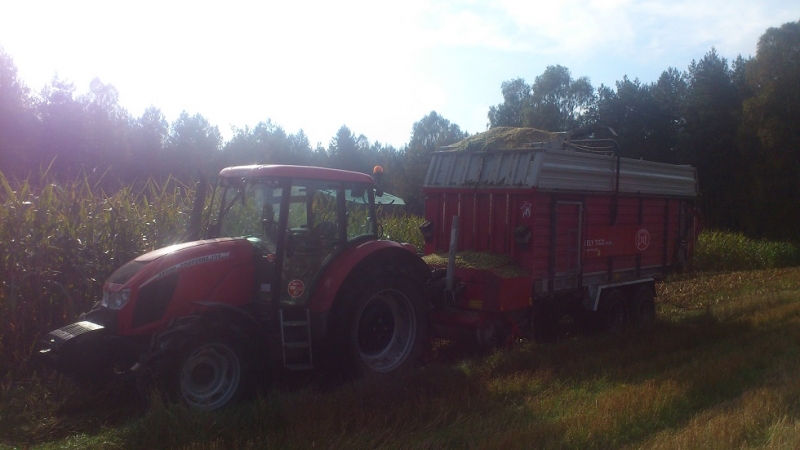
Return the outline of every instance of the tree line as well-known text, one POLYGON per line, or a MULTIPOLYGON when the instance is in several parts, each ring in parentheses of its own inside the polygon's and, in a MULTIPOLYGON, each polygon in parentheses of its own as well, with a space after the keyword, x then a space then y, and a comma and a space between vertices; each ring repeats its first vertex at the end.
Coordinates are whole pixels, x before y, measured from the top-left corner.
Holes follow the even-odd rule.
MULTIPOLYGON (((613 86, 593 87, 588 77, 573 78, 568 68, 558 65, 550 66, 529 85, 522 77, 501 83, 503 101, 488 110, 488 127, 523 126, 552 131, 585 130, 585 134, 616 139, 621 144, 622 156, 696 166, 699 175, 702 207, 707 226, 744 232, 755 237, 796 240, 800 231, 800 21, 768 29, 759 39, 756 56, 728 61, 712 48, 700 61, 692 61, 686 69, 667 68, 655 82, 646 83, 625 76, 613 86)), ((269 119, 252 127, 234 128, 232 138, 224 143, 219 129, 199 114, 182 113, 170 124, 157 107, 150 107, 139 117, 133 116, 119 104, 119 93, 112 85, 93 80, 86 95, 77 95, 75 85, 56 77, 39 93, 34 93, 19 79, 12 58, 0 48, 0 170, 9 178, 34 180, 47 168, 56 179, 86 176, 106 189, 141 183, 149 179, 189 182, 201 172, 211 174, 228 165, 261 163, 318 165, 368 172, 377 164, 386 166, 386 189, 406 199, 408 212, 422 213, 423 198, 420 190, 432 151, 469 136, 460 127, 433 111, 412 125, 410 141, 400 148, 375 142, 343 125, 327 146, 312 145, 302 130, 291 134, 269 119)))

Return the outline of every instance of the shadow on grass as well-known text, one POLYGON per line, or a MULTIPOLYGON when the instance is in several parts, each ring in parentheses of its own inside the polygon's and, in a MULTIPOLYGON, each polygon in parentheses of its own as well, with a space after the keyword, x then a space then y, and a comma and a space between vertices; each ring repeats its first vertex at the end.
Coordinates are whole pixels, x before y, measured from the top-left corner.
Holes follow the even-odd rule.
POLYGON ((498 443, 514 449, 527 441, 546 448, 603 448, 643 444, 661 431, 685 426, 700 414, 741 397, 746 392, 766 385, 796 367, 800 346, 796 315, 771 322, 769 326, 755 326, 746 318, 755 311, 748 306, 725 320, 717 319, 711 310, 674 321, 658 321, 651 332, 630 331, 615 335, 601 334, 568 323, 547 345, 524 341, 514 349, 482 354, 465 345, 443 341, 434 342, 422 368, 400 377, 385 381, 330 379, 322 375, 287 379, 246 403, 214 413, 203 413, 153 400, 145 406, 131 390, 106 391, 84 396, 74 393, 57 399, 45 392, 36 395, 55 407, 25 411, 19 421, 3 418, 3 427, 16 427, 5 444, 22 445, 58 441, 76 433, 94 435, 110 446, 130 448, 224 448, 237 447, 268 448, 379 448, 383 447, 424 448, 490 448, 498 443), (625 411, 644 401, 642 395, 664 396, 657 405, 641 406, 643 413, 625 411), (41 418, 39 428, 24 425, 41 418))

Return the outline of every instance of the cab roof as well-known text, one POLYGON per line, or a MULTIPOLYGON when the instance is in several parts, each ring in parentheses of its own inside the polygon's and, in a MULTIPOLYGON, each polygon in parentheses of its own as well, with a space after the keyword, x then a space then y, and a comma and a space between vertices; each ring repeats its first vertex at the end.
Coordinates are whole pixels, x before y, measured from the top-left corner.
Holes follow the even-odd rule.
POLYGON ((329 181, 335 181, 354 182, 374 184, 373 178, 367 174, 337 169, 318 167, 291 165, 249 165, 247 166, 235 166, 222 169, 219 175, 222 178, 299 178, 329 181))

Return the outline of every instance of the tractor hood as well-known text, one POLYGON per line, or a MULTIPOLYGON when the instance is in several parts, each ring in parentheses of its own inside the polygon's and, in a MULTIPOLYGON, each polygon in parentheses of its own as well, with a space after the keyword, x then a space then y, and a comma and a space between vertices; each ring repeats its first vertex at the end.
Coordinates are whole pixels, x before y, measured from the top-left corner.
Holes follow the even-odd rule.
POLYGON ((153 261, 166 255, 186 249, 199 246, 206 245, 217 242, 231 240, 231 238, 220 238, 222 239, 205 240, 195 241, 177 244, 157 249, 135 258, 135 261, 141 263, 145 263, 153 261))
POLYGON ((229 251, 244 247, 249 249, 251 247, 245 239, 223 238, 216 239, 193 241, 169 246, 154 250, 138 257, 121 267, 110 276, 107 282, 116 285, 123 285, 135 278, 138 284, 147 284, 149 280, 140 278, 143 276, 156 277, 163 276, 166 271, 171 273, 191 266, 198 263, 214 261, 232 256, 229 251))
POLYGON ((104 299, 101 305, 118 312, 119 334, 146 334, 163 328, 171 318, 190 314, 197 309, 198 302, 223 302, 235 306, 247 303, 252 300, 254 289, 254 266, 253 262, 254 246, 245 238, 221 238, 179 244, 152 251, 129 262, 113 273, 104 286, 104 299))

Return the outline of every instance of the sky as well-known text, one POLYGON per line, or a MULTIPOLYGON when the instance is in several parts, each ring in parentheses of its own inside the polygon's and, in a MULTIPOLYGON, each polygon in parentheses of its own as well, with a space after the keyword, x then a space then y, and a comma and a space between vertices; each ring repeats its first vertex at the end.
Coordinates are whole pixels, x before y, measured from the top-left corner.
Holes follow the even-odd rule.
POLYGON ((14 60, 21 81, 38 93, 56 76, 74 84, 78 95, 86 93, 93 78, 118 89, 120 104, 135 118, 152 105, 160 109, 171 124, 182 113, 199 114, 218 127, 226 141, 236 128, 252 127, 269 119, 291 134, 303 130, 314 147, 318 143, 326 147, 343 124, 355 134, 399 148, 409 141, 413 125, 433 110, 471 134, 486 130, 488 108, 502 102, 501 82, 521 77, 530 84, 551 64, 569 68, 574 79, 586 75, 594 87, 612 86, 625 75, 649 84, 670 66, 683 70, 714 48, 724 58, 755 56, 758 39, 767 29, 800 19, 800 0, 783 0, 509 0, 491 1, 419 0, 385 1, 340 0, 332 1, 274 0, 178 1, 0 0, 0 46, 14 60))

